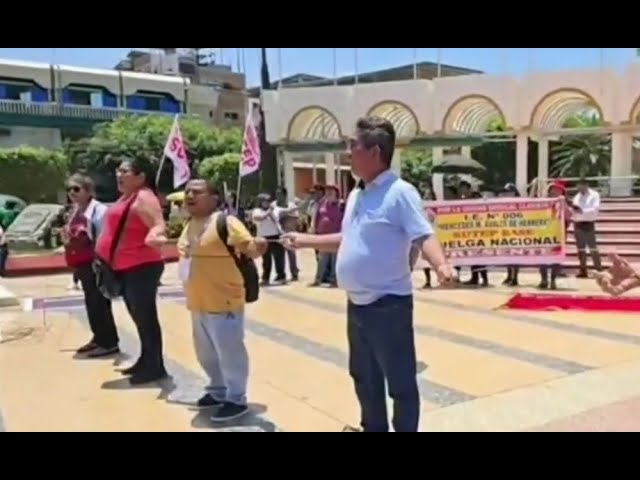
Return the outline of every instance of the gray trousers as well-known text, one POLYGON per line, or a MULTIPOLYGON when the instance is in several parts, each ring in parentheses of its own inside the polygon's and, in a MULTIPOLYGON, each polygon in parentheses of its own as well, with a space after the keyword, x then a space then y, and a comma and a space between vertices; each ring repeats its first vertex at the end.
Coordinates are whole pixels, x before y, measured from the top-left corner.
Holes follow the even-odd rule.
POLYGON ((199 312, 191 312, 193 325, 193 337, 197 358, 201 366, 208 376, 210 382, 206 389, 207 393, 217 401, 228 402, 238 405, 246 405, 247 401, 246 395, 249 371, 249 362, 248 355, 244 341, 244 311, 215 314, 199 312))
POLYGON ((576 222, 574 225, 575 236, 580 266, 580 274, 587 274, 587 249, 591 256, 595 270, 602 270, 600 254, 598 250, 595 222, 576 222))

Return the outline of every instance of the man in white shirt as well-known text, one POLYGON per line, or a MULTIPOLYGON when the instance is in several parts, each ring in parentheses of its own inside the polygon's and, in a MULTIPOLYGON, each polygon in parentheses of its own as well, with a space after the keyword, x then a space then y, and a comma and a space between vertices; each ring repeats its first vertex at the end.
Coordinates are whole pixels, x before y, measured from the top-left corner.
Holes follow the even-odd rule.
MULTIPOLYGON (((288 201, 288 192, 285 186, 281 186, 277 188, 276 199, 272 205, 277 219, 282 232, 289 231, 297 231, 299 219, 299 207, 294 202, 288 201)), ((288 261, 292 281, 298 281, 299 277, 299 268, 297 262, 296 250, 287 250, 285 254, 288 261)))
POLYGON ((286 283, 285 260, 285 250, 283 246, 279 241, 282 231, 279 223, 278 214, 269 194, 260 194, 258 197, 258 207, 253 210, 252 215, 252 219, 256 226, 257 236, 265 238, 269 243, 267 251, 263 256, 262 273, 262 286, 270 285, 271 277, 272 265, 275 263, 276 277, 276 283, 286 283))
POLYGON ((580 266, 578 278, 588 278, 587 257, 587 248, 593 260, 594 267, 597 272, 602 270, 601 260, 597 244, 596 230, 595 226, 599 212, 600 204, 600 196, 598 192, 590 188, 588 181, 583 179, 578 183, 578 192, 573 199, 572 203, 574 230, 580 266))
POLYGON ((5 233, 1 224, 0 227, 0 276, 5 276, 6 272, 6 263, 8 256, 8 250, 5 233))

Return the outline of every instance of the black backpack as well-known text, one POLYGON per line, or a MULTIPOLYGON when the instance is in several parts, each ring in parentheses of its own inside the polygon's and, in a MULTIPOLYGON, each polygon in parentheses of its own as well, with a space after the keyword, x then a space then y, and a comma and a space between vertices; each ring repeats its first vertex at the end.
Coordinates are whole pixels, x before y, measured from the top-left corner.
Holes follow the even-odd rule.
POLYGON ((216 226, 218 235, 220 239, 224 244, 234 261, 244 280, 245 292, 245 303, 252 303, 258 300, 259 296, 259 276, 254 260, 243 254, 237 255, 234 248, 228 245, 228 234, 227 215, 224 213, 219 213, 216 220, 216 226))

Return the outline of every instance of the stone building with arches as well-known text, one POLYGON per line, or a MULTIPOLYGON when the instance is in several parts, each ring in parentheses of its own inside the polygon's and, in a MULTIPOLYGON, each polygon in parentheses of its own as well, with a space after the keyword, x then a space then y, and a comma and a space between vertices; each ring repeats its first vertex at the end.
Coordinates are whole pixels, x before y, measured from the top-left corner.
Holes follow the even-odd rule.
MULTIPOLYGON (((448 140, 484 136, 492 122, 499 120, 516 140, 516 183, 523 192, 531 179, 527 178, 529 140, 538 142, 538 180, 545 183, 549 176, 549 141, 568 131, 562 127, 568 119, 578 113, 591 110, 599 116, 604 126, 596 133, 611 133, 612 144, 611 177, 620 179, 634 175, 632 164, 632 136, 640 130, 640 64, 632 64, 622 72, 605 69, 540 72, 521 77, 481 74, 345 86, 302 87, 263 92, 262 101, 267 123, 266 128, 269 142, 281 145, 281 167, 286 186, 292 192, 304 190, 310 182, 309 170, 324 172, 316 180, 341 185, 348 170, 348 159, 341 151, 314 150, 313 146, 323 142, 336 145, 350 134, 357 118, 371 113, 388 119, 396 126, 399 141, 393 167, 399 169, 399 152, 417 138, 442 139, 442 146, 434 144, 434 162, 440 158, 448 140), (299 145, 308 145, 307 150, 299 145)), ((471 147, 462 147, 463 153, 468 153, 471 147)), ((617 193, 623 195, 623 187, 617 193)))

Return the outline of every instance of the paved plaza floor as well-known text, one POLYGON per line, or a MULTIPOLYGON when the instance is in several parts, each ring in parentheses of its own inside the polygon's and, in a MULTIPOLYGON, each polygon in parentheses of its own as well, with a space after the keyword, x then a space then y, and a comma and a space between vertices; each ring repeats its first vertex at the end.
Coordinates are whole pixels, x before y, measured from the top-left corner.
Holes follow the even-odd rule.
MULTIPOLYGON (((304 252, 302 281, 285 286, 263 289, 260 301, 247 309, 247 342, 251 360, 250 398, 253 414, 238 423, 214 428, 205 412, 198 412, 188 405, 202 394, 203 375, 194 355, 189 316, 182 303, 175 265, 168 266, 163 281, 160 308, 170 380, 145 388, 131 388, 115 369, 138 352, 135 328, 120 301, 115 306, 125 356, 107 360, 75 360, 73 350, 88 340, 88 330, 79 292, 67 292, 68 276, 3 280, 1 284, 21 296, 28 310, 35 299, 46 299, 44 306, 36 300, 33 311, 15 308, 0 309, 0 327, 4 341, 0 345, 0 430, 13 431, 275 431, 340 431, 345 424, 357 425, 359 413, 347 367, 347 349, 344 292, 335 289, 306 287, 313 273, 313 257, 304 252)), ((514 291, 501 286, 502 274, 492 274, 493 288, 422 291, 420 274, 416 273, 415 330, 420 369, 419 380, 423 404, 422 431, 563 431, 640 430, 640 317, 628 314, 591 314, 572 312, 522 312, 499 309, 514 291)), ((568 291, 596 292, 590 282, 570 278, 563 281, 568 291)), ((538 281, 534 274, 523 275, 523 290, 530 290, 538 281)))

